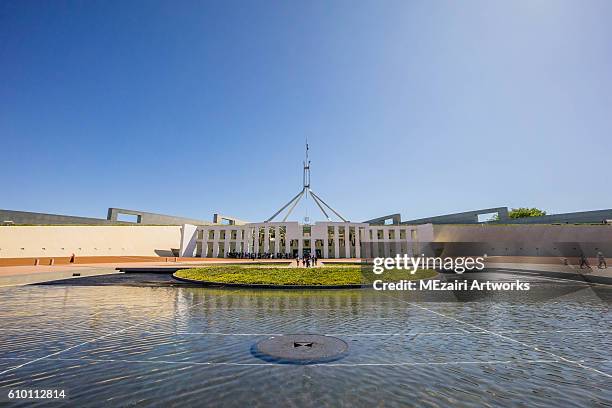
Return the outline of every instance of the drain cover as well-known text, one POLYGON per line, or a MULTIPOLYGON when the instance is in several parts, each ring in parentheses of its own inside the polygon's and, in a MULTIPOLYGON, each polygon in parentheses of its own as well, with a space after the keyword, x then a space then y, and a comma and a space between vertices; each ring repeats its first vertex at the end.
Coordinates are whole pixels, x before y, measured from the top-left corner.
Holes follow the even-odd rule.
POLYGON ((260 341, 253 348, 254 355, 265 360, 280 363, 309 364, 333 361, 343 357, 348 350, 348 344, 344 341, 338 338, 329 336, 310 334, 297 334, 293 335, 286 335, 276 336, 260 341))

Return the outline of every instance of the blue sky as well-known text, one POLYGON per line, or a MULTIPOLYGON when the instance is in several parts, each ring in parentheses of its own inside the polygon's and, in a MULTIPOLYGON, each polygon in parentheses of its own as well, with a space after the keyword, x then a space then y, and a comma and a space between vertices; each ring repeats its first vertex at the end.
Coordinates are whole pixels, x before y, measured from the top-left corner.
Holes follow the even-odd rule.
MULTIPOLYGON (((216 211, 255 221, 265 219, 300 189, 304 139, 308 137, 311 148, 313 190, 353 221, 399 212, 407 219, 493 206, 537 206, 554 213, 612 207, 610 158, 612 147, 612 2, 608 1, 248 1, 132 1, 0 1, 0 138, 2 147, 0 208, 103 217, 109 205, 207 219, 216 211)), ((299 217, 314 209, 299 208, 299 217)))

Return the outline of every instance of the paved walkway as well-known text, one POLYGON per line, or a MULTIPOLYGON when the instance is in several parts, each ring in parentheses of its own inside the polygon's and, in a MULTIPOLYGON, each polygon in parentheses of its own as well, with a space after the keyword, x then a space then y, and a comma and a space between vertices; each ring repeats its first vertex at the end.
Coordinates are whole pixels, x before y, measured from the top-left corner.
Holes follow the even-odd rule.
MULTIPOLYGON (((78 279, 79 275, 74 278, 73 273, 78 273, 82 277, 119 273, 115 269, 119 267, 164 267, 180 265, 186 267, 214 263, 248 263, 253 261, 249 259, 208 259, 202 261, 196 260, 177 262, 134 262, 86 264, 31 266, 8 266, 0 267, 0 287, 17 286, 70 278, 78 279)), ((592 269, 580 269, 574 265, 562 265, 556 264, 523 262, 519 263, 497 262, 487 262, 487 266, 498 268, 504 268, 516 270, 554 272, 612 278, 612 265, 606 269, 598 269, 596 264, 591 263, 592 269)), ((334 261, 343 263, 360 261, 358 259, 318 260, 317 267, 333 264, 334 261)), ((288 267, 304 267, 294 259, 284 260, 292 263, 288 267)), ((258 259, 254 262, 278 262, 283 260, 275 259, 258 259)))
MULTIPOLYGON (((18 274, 8 274, 4 271, 0 270, 0 287, 18 286, 71 278, 77 279, 80 277, 92 276, 108 274, 113 274, 120 273, 113 268, 105 267, 98 267, 84 268, 80 266, 69 270, 61 270, 51 271, 47 270, 43 271, 32 270, 23 272, 18 274), (81 276, 73 277, 74 272, 79 274, 81 276)), ((34 269, 34 267, 30 267, 30 269, 34 269)))
POLYGON ((547 264, 525 263, 502 263, 495 262, 493 263, 487 263, 488 267, 513 269, 514 270, 552 272, 597 276, 612 278, 612 265, 604 269, 599 269, 596 264, 590 264, 591 268, 580 269, 577 265, 555 265, 547 264))
MULTIPOLYGON (((24 285, 63 279, 72 278, 74 273, 78 273, 81 277, 120 273, 114 269, 121 267, 153 267, 183 265, 200 265, 205 262, 191 261, 189 262, 145 262, 111 263, 82 264, 43 266, 8 266, 0 267, 0 287, 24 285)), ((80 276, 74 276, 76 280, 80 276)))
MULTIPOLYGON (((0 287, 17 286, 51 281, 70 278, 78 279, 80 277, 119 273, 115 268, 122 267, 130 267, 134 268, 143 267, 164 267, 180 265, 189 266, 195 266, 214 263, 248 263, 254 261, 250 259, 240 259, 220 258, 214 259, 208 258, 204 260, 193 260, 174 262, 124 262, 81 264, 44 265, 34 266, 4 266, 0 267, 0 287), (74 272, 80 274, 80 276, 73 276, 74 272)), ((255 262, 268 262, 273 263, 281 261, 291 262, 289 267, 303 267, 300 262, 298 266, 296 259, 256 259, 255 262)), ((340 261, 344 262, 359 261, 358 259, 341 259, 340 261)), ((316 267, 324 266, 324 262, 319 261, 316 267)), ((333 262, 331 260, 328 265, 333 262)))

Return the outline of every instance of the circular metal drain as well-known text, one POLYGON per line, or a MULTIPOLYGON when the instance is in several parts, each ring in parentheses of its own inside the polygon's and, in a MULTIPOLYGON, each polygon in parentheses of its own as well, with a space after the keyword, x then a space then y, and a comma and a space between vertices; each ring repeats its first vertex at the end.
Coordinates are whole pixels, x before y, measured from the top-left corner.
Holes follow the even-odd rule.
POLYGON ((253 352, 256 357, 269 361, 278 363, 311 364, 333 361, 342 358, 348 350, 348 344, 344 341, 338 338, 329 336, 310 334, 296 334, 292 335, 284 335, 271 337, 261 341, 254 345, 253 352))

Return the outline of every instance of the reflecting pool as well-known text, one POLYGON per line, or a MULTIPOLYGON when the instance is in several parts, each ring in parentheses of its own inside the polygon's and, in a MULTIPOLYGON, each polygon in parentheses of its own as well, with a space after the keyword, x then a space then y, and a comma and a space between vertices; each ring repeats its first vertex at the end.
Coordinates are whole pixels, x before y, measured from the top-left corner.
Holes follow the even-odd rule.
MULTIPOLYGON (((0 388, 42 388, 65 389, 69 399, 64 404, 82 406, 351 406, 612 406, 612 317, 609 310, 612 288, 530 277, 531 290, 527 293, 469 293, 377 292, 372 290, 262 291, 163 285, 167 277, 142 274, 135 277, 117 275, 77 280, 58 284, 0 288, 0 388), (322 334, 339 337, 350 345, 344 358, 323 364, 277 364, 259 359, 250 351, 254 343, 271 336, 298 333, 322 334)), ((488 276, 504 281, 518 278, 509 273, 501 272, 488 276)), ((10 405, 28 406, 30 401, 10 405)))

